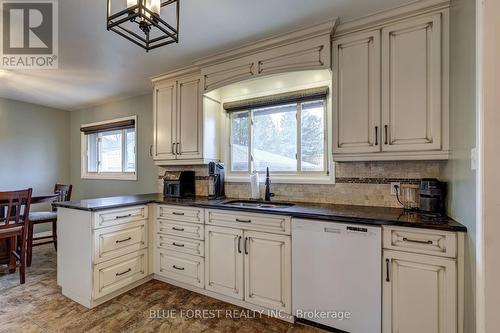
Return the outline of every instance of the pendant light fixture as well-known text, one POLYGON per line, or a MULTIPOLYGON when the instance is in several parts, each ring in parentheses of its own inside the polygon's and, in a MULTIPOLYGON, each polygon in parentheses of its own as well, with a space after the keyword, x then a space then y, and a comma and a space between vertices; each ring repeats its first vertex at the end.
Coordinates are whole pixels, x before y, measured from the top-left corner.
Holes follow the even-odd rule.
POLYGON ((120 8, 113 14, 112 2, 125 2, 124 0, 107 0, 107 29, 115 32, 123 37, 148 51, 153 49, 179 41, 179 4, 180 0, 126 0, 126 4, 126 8, 120 8), (170 11, 170 16, 175 17, 175 22, 167 23, 161 16, 161 9, 164 7, 170 11))

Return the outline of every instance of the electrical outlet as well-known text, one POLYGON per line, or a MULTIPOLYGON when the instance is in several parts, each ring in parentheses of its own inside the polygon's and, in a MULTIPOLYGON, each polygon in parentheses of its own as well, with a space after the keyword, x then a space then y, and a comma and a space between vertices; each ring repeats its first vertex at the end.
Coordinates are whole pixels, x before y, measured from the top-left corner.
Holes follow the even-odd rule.
POLYGON ((401 186, 400 182, 391 182, 391 191, 391 195, 396 195, 396 185, 397 187, 397 194, 400 195, 401 191, 401 186))

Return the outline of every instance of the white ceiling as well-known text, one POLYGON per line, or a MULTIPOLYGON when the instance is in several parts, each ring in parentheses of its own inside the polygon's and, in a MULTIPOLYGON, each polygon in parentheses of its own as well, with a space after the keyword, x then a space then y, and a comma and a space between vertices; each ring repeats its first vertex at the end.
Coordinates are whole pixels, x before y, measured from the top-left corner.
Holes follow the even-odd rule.
POLYGON ((59 0, 59 70, 0 71, 0 97, 13 99, 70 110, 77 109, 115 99, 147 93, 151 89, 150 77, 190 64, 195 59, 249 42, 293 29, 311 25, 337 17, 344 20, 361 16, 408 2, 408 0, 206 0, 181 0, 180 43, 159 48, 148 53, 113 32, 108 32, 105 27, 106 0, 59 0))

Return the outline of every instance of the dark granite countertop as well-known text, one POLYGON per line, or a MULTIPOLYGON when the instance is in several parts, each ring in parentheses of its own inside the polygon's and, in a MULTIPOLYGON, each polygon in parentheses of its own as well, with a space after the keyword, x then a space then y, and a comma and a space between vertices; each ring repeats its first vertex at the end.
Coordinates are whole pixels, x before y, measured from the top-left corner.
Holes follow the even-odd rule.
POLYGON ((270 208, 242 207, 226 206, 221 203, 227 200, 210 200, 205 197, 175 199, 171 198, 166 198, 160 193, 122 196, 55 203, 54 206, 89 211, 96 211, 127 206, 152 203, 178 205, 239 211, 254 212, 290 216, 298 218, 305 218, 336 222, 355 223, 370 225, 391 225, 442 230, 453 231, 467 231, 465 226, 446 216, 437 216, 420 212, 406 212, 402 209, 394 208, 347 205, 304 203, 295 203, 290 207, 270 208))

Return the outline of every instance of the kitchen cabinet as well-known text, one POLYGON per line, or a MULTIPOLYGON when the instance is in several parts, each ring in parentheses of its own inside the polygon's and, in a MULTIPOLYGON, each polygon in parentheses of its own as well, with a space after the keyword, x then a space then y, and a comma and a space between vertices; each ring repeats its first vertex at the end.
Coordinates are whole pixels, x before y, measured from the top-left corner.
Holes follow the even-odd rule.
POLYGON ((384 231, 383 256, 383 301, 383 333, 415 333, 419 332, 440 333, 453 333, 462 332, 463 319, 463 234, 436 230, 417 229, 400 227, 383 227, 384 231))
POLYGON ((449 27, 448 7, 427 14, 396 20, 392 23, 383 23, 378 25, 377 29, 356 31, 335 38, 332 47, 334 73, 333 84, 337 97, 334 103, 334 144, 333 151, 334 159, 338 161, 371 160, 402 160, 447 159, 449 155, 449 113, 447 100, 448 96, 448 59, 449 27))
POLYGON ((157 165, 171 165, 204 164, 214 160, 218 160, 218 149, 213 147, 217 147, 220 105, 216 100, 211 99, 211 102, 205 102, 206 97, 202 95, 200 83, 201 79, 199 71, 190 72, 173 73, 154 79, 153 109, 154 115, 154 139, 151 154, 157 165))
POLYGON ((243 231, 237 229, 208 226, 206 229, 206 268, 205 272, 206 276, 206 289, 228 296, 239 299, 244 299, 243 290, 244 286, 243 267, 243 246, 242 241, 243 235, 243 231))
POLYGON ((203 209, 179 206, 159 205, 155 207, 155 225, 154 266, 154 273, 158 276, 181 282, 185 285, 194 286, 200 288, 205 288, 205 261, 204 257, 205 237, 204 214, 203 209))
POLYGON ((291 241, 289 236, 270 234, 261 232, 245 231, 244 236, 245 246, 244 244, 245 299, 247 302, 261 306, 281 311, 285 313, 291 313, 291 241))
POLYGON ((442 48, 443 44, 441 24, 442 18, 441 14, 435 14, 429 16, 413 19, 382 28, 382 99, 383 151, 416 151, 437 150, 441 149, 442 140, 441 136, 442 116, 442 48))
POLYGON ((336 90, 334 113, 334 121, 335 125, 334 138, 335 153, 367 153, 380 151, 380 94, 381 90, 380 79, 380 32, 376 30, 358 34, 335 40, 333 44, 334 79, 336 90))
POLYGON ((457 333, 457 310, 456 305, 457 281, 456 264, 455 260, 418 254, 393 251, 384 251, 384 258, 385 267, 384 272, 383 295, 383 333, 418 333, 422 332, 431 333, 457 333))
POLYGON ((265 308, 291 314, 291 253, 290 218, 264 214, 240 213, 228 211, 206 210, 206 220, 210 225, 206 226, 206 289, 220 293, 265 308), (270 232, 253 230, 264 230, 275 227, 277 222, 286 227, 276 232, 288 234, 277 234, 270 232))
POLYGON ((148 205, 135 205, 133 206, 104 210, 96 212, 70 209, 58 207, 58 246, 57 259, 58 263, 57 280, 62 289, 62 294, 89 308, 97 306, 151 279, 150 270, 148 212, 148 205))
POLYGON ((203 92, 208 92, 226 85, 268 75, 280 73, 307 70, 330 69, 331 63, 331 54, 330 49, 332 32, 336 26, 337 20, 333 20, 307 29, 277 36, 254 43, 248 44, 242 47, 196 61, 195 65, 201 68, 203 92))

